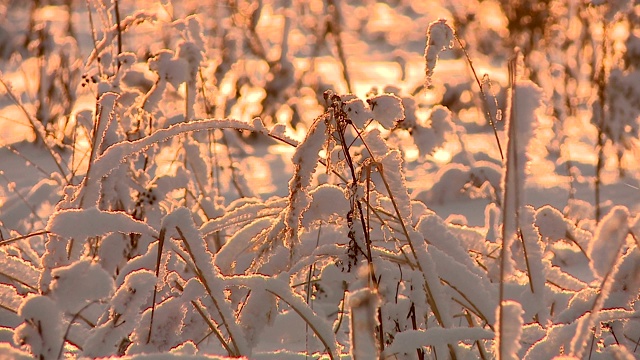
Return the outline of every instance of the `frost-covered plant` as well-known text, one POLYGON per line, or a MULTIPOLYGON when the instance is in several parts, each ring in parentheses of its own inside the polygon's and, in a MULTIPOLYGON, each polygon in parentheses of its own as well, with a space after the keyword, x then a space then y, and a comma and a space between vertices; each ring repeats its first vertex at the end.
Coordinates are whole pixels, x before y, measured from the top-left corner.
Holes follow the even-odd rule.
MULTIPOLYGON (((25 213, 24 208, 2 205, 3 226, 13 229, 12 237, 0 240, 0 322, 3 339, 39 358, 148 356, 262 358, 328 357, 421 359, 430 358, 544 358, 556 356, 633 356, 640 334, 637 312, 639 280, 638 219, 624 206, 614 206, 598 225, 589 219, 576 225, 574 208, 565 214, 551 206, 531 207, 525 189, 544 97, 540 88, 530 81, 513 77, 507 129, 508 144, 504 164, 493 160, 443 166, 428 193, 415 193, 408 176, 406 155, 398 144, 407 133, 423 158, 451 141, 465 141, 456 135, 458 115, 440 104, 421 114, 415 100, 390 87, 365 99, 332 91, 323 92, 324 106, 298 141, 286 134, 287 126, 253 117, 256 89, 275 91, 267 103, 280 106, 281 96, 291 86, 287 53, 264 70, 274 77, 261 83, 258 75, 243 83, 251 67, 234 56, 211 63, 200 16, 192 16, 165 24, 174 46, 155 50, 147 56, 120 50, 120 37, 153 16, 139 13, 108 25, 91 56, 101 60, 95 69, 95 109, 84 110, 87 147, 84 164, 40 182, 25 199, 41 204, 25 213), (264 200, 241 173, 243 158, 256 154, 264 139, 292 148, 292 170, 280 193, 264 200), (492 198, 485 211, 487 229, 457 225, 440 217, 430 208, 458 199, 462 191, 492 198), (222 93, 210 94, 214 77, 237 90, 241 99, 222 93), (237 132, 253 133, 253 142, 242 142, 237 132), (239 121, 225 117, 237 113, 239 121)), ((245 2, 238 9, 224 8, 246 24, 239 28, 217 28, 241 37, 222 37, 226 43, 239 39, 260 58, 260 44, 255 22, 262 9, 245 2)), ((429 26, 425 55, 426 75, 436 77, 436 58, 458 38, 446 21, 438 19, 429 26)), ((325 12, 340 16, 338 4, 331 1, 325 12)))

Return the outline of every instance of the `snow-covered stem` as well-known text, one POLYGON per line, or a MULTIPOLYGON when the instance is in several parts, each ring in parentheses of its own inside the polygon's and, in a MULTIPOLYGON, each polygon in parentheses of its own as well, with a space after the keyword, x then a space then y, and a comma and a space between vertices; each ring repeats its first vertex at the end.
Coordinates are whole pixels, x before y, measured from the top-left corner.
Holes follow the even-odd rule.
POLYGON ((520 230, 520 236, 522 243, 526 266, 527 274, 529 281, 529 288, 538 305, 536 312, 535 319, 545 327, 549 321, 549 315, 545 305, 545 284, 547 280, 546 275, 550 264, 544 260, 544 246, 541 241, 541 237, 535 226, 535 213, 532 206, 524 206, 520 215, 523 221, 520 230))
MULTIPOLYGON (((362 204, 359 199, 354 199, 355 204, 359 214, 359 218, 365 239, 366 254, 371 284, 377 287, 377 279, 375 275, 375 269, 373 265, 373 261, 371 251, 371 241, 369 228, 365 218, 363 209, 362 208, 362 204)), ((345 138, 344 127, 340 128, 342 125, 337 124, 338 130, 339 141, 352 177, 350 188, 355 189, 357 186, 357 180, 356 169, 353 160, 349 151, 349 147, 345 138)), ((369 196, 369 192, 367 188, 367 197, 369 196)), ((352 196, 356 195, 354 190, 352 196)), ((339 121, 343 121, 346 119, 340 119, 339 121)), ((351 209, 352 213, 355 209, 351 209)), ((343 116, 341 114, 337 116, 343 116)))
MULTIPOLYGON (((426 67, 425 87, 429 88, 431 85, 431 80, 440 52, 453 48, 453 41, 457 42, 464 54, 473 76, 479 88, 480 93, 482 97, 481 102, 483 106, 484 114, 493 129, 494 134, 501 158, 505 159, 495 123, 496 118, 492 115, 488 105, 488 97, 484 90, 482 83, 477 73, 470 56, 461 40, 453 29, 446 23, 446 19, 440 19, 430 23, 427 32, 427 37, 425 51, 424 55, 426 67)), ((497 108, 497 102, 494 95, 494 102, 497 108)))
POLYGON ((153 326, 153 322, 155 313, 157 292, 158 290, 157 281, 159 277, 162 255, 165 241, 166 229, 162 228, 159 233, 158 240, 157 255, 155 272, 156 280, 156 284, 154 284, 153 296, 152 297, 152 305, 150 317, 149 328, 147 339, 148 344, 151 340, 153 326))
MULTIPOLYGON (((367 205, 367 212, 365 229, 367 234, 365 238, 366 240, 367 258, 372 260, 368 262, 368 270, 370 274, 371 284, 375 287, 376 291, 379 287, 379 280, 375 275, 375 271, 371 248, 372 248, 370 231, 371 227, 370 222, 370 201, 371 187, 370 189, 371 181, 371 167, 369 163, 366 167, 366 178, 365 201, 367 205)), ((382 309, 379 305, 377 308, 378 324, 378 343, 380 348, 380 352, 384 351, 384 331, 382 319, 382 309)), ((353 339, 355 339, 354 334, 351 334, 353 339)), ((353 325, 354 318, 351 319, 353 325)), ((354 357, 355 359, 355 352, 354 357)))
POLYGON ((167 235, 180 240, 180 243, 172 241, 171 245, 174 252, 184 260, 202 286, 208 298, 212 303, 217 315, 230 339, 230 346, 234 356, 250 355, 251 350, 248 345, 236 320, 231 305, 224 292, 225 283, 214 264, 213 254, 209 250, 202 236, 196 227, 190 211, 185 208, 179 208, 163 218, 162 225, 167 235))
POLYGON ((59 349, 64 345, 64 341, 62 327, 64 323, 62 313, 58 307, 56 302, 46 296, 37 295, 28 297, 21 305, 18 314, 24 321, 20 326, 15 329, 13 337, 16 344, 21 345, 29 345, 31 352, 34 356, 45 360, 58 358, 59 349))
MULTIPOLYGON (((63 341, 60 347, 57 358, 59 359, 63 358, 65 343, 67 340, 68 342, 68 336, 72 326, 75 322, 78 319, 82 317, 82 312, 90 306, 97 302, 98 301, 93 301, 85 304, 79 311, 74 314, 67 325, 67 326, 63 335, 63 341)), ((77 346, 77 344, 73 345, 77 346)))
MULTIPOLYGON (((510 111, 506 111, 509 117, 508 130, 508 139, 504 180, 503 188, 504 190, 502 216, 502 241, 500 249, 500 257, 499 300, 497 334, 498 342, 507 337, 503 330, 507 327, 501 325, 506 321, 504 314, 506 313, 503 308, 505 301, 505 287, 507 279, 513 266, 511 256, 511 245, 515 236, 517 231, 518 217, 517 213, 519 209, 518 196, 517 181, 518 168, 517 163, 517 148, 515 144, 517 135, 515 122, 518 120, 515 113, 516 108, 514 103, 516 94, 517 58, 513 58, 509 63, 509 73, 511 96, 510 111)), ((506 356, 502 352, 503 348, 500 345, 497 349, 497 355, 498 359, 502 359, 506 356)))
POLYGON ((198 131, 229 128, 239 130, 248 130, 269 135, 265 128, 258 128, 256 122, 251 123, 230 119, 206 119, 204 120, 197 120, 177 124, 165 129, 159 129, 150 135, 134 141, 125 141, 117 143, 111 146, 100 155, 93 164, 93 168, 91 172, 87 174, 80 199, 84 197, 84 193, 93 194, 92 203, 97 203, 95 196, 99 196, 100 192, 100 180, 111 173, 114 169, 134 155, 144 151, 155 144, 168 140, 181 134, 198 131))
POLYGON ((377 309, 379 309, 379 300, 376 293, 367 288, 365 288, 349 294, 348 301, 350 309, 350 335, 351 355, 354 360, 370 359, 379 358, 379 353, 376 345, 375 332, 375 314, 377 309))
POLYGON ((407 225, 405 223, 405 219, 401 213, 399 209, 398 204, 391 188, 385 174, 383 165, 380 163, 376 163, 375 165, 380 174, 392 204, 397 217, 397 219, 401 226, 404 235, 408 242, 411 243, 409 233, 407 229, 407 225))
POLYGON ((469 340, 473 341, 488 340, 492 339, 494 335, 491 331, 477 327, 465 328, 457 328, 447 329, 435 327, 424 331, 416 330, 408 330, 398 334, 391 345, 387 348, 384 354, 382 354, 384 358, 390 357, 399 352, 408 350, 421 348, 425 346, 438 346, 444 344, 455 344, 460 341, 469 340))
MULTIPOLYGON (((94 127, 92 131, 92 145, 88 163, 88 168, 85 176, 85 180, 89 181, 93 163, 95 162, 96 158, 102 154, 102 144, 105 137, 105 134, 113 118, 113 112, 118 98, 118 94, 111 92, 103 93, 96 103, 96 113, 94 127)), ((89 206, 96 205, 98 200, 96 192, 93 197, 89 201, 89 206)), ((84 204, 85 199, 84 195, 80 200, 79 207, 82 208, 84 204)))
POLYGON ((498 317, 502 320, 498 324, 496 329, 499 335, 496 339, 495 345, 498 360, 514 360, 518 359, 517 353, 520 347, 520 338, 522 334, 522 327, 523 323, 522 314, 523 312, 521 304, 517 302, 508 300, 510 301, 504 301, 498 309, 498 311, 505 312, 504 316, 500 313, 498 317))
MULTIPOLYGON (((490 357, 489 356, 486 352, 484 342, 480 339, 479 339, 475 341, 475 344, 478 349, 478 351, 479 355, 482 360, 486 360, 490 357)), ((465 311, 465 318, 469 327, 474 328, 476 327, 475 323, 471 315, 468 311, 465 311)))

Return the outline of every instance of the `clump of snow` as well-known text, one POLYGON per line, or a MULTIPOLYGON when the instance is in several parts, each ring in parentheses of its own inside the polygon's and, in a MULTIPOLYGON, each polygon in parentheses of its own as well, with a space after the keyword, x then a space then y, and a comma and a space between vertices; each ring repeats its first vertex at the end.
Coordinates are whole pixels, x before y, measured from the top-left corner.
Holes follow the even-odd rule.
MULTIPOLYGON (((160 50, 154 57, 149 60, 149 69, 157 73, 159 78, 158 80, 162 82, 167 82, 177 89, 181 83, 185 82, 188 78, 188 64, 186 60, 177 56, 172 50, 160 50)), ((157 98, 159 100, 162 94, 159 94, 157 98)), ((147 105, 152 106, 147 99, 147 105)))
POLYGON ((421 154, 426 155, 432 154, 436 149, 442 147, 450 134, 454 131, 455 126, 452 120, 452 115, 449 109, 441 105, 437 105, 430 111, 428 124, 422 121, 417 122, 414 127, 410 129, 415 143, 421 154))
POLYGON ((495 352, 498 356, 499 359, 518 359, 518 352, 521 346, 520 343, 520 337, 522 333, 523 318, 522 317, 523 311, 520 303, 512 301, 505 301, 498 309, 497 318, 501 319, 496 326, 496 334, 498 334, 495 344, 495 352))
POLYGON ((374 117, 374 115, 369 107, 365 105, 364 101, 358 98, 353 98, 345 101, 343 106, 346 113, 349 117, 353 124, 360 129, 364 128, 367 122, 374 117))
POLYGON ((256 346, 259 341, 263 331, 266 327, 273 324, 275 320, 277 312, 277 303, 276 298, 263 289, 257 287, 253 287, 245 305, 239 320, 242 328, 247 339, 248 344, 252 347, 256 346))
POLYGON ((391 129, 395 126, 397 122, 404 120, 405 115, 404 114, 405 109, 401 98, 392 94, 381 94, 368 99, 367 100, 374 119, 386 129, 391 129))
POLYGON ((446 19, 440 19, 430 23, 427 32, 427 43, 424 54, 426 65, 426 73, 425 86, 430 87, 431 83, 431 79, 440 53, 445 50, 453 47, 454 34, 452 28, 447 24, 446 19))
POLYGON ((35 356, 47 359, 56 359, 60 357, 63 344, 63 327, 65 323, 63 322, 62 313, 55 302, 50 297, 37 295, 28 297, 22 304, 18 310, 18 315, 25 321, 15 329, 14 338, 15 343, 21 346, 27 345, 31 353, 35 356))
POLYGON ((264 290, 278 297, 295 311, 309 325, 325 346, 331 358, 338 359, 335 339, 335 335, 330 326, 325 320, 317 316, 315 312, 309 306, 299 294, 293 292, 289 285, 286 273, 284 273, 278 277, 270 278, 262 275, 242 276, 237 276, 229 279, 230 283, 264 290))
POLYGON ((537 210, 535 216, 535 223, 541 235, 546 238, 552 241, 556 241, 565 238, 567 233, 567 221, 560 211, 550 206, 546 205, 537 210))
POLYGON ((344 216, 350 209, 349 203, 343 190, 336 186, 327 184, 324 184, 310 191, 311 201, 309 206, 302 215, 301 225, 304 227, 308 227, 313 222, 319 220, 327 220, 334 216, 344 216))
POLYGON ((128 215, 122 212, 103 211, 95 207, 84 209, 76 209, 62 210, 55 213, 51 218, 47 227, 47 231, 67 238, 84 239, 91 237, 104 235, 113 232, 119 232, 145 234, 152 236, 157 236, 156 231, 143 222, 134 219, 128 215))
POLYGON ((62 310, 74 314, 79 312, 88 304, 108 298, 114 291, 114 280, 99 264, 93 263, 89 259, 76 262, 68 266, 56 268, 52 272, 53 280, 51 284, 51 295, 60 305, 62 310))
POLYGON ((5 247, 0 249, 0 262, 3 266, 0 274, 0 278, 7 282, 9 284, 14 284, 15 290, 23 294, 29 293, 26 288, 35 288, 38 282, 39 269, 29 262, 17 256, 10 255, 10 248, 5 247))
POLYGON ((8 343, 2 342, 0 345, 0 351, 7 359, 18 360, 33 360, 33 355, 27 352, 25 352, 15 348, 8 343))
POLYGON ((629 213, 627 207, 616 206, 602 219, 594 235, 594 240, 590 243, 588 251, 590 262, 590 266, 594 273, 601 278, 604 278, 611 273, 613 267, 618 262, 619 256, 629 231, 629 227, 628 223, 629 213))
POLYGON ((389 197, 392 197, 397 207, 398 214, 397 215, 402 222, 411 223, 412 212, 409 195, 406 187, 406 183, 401 171, 402 167, 402 158, 400 152, 396 150, 391 150, 380 159, 379 158, 380 163, 378 166, 378 170, 386 183, 384 188, 390 192, 389 197))

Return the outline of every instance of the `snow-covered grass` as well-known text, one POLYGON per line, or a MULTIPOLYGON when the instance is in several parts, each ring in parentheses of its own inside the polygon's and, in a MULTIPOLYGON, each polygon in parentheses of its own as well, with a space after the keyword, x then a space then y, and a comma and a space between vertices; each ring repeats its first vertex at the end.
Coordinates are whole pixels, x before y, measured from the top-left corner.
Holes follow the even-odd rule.
POLYGON ((640 358, 640 231, 637 139, 640 110, 638 6, 621 3, 550 4, 546 2, 459 1, 425 6, 413 0, 363 5, 357 1, 240 1, 136 3, 68 0, 61 4, 9 2, 1 7, 0 37, 2 155, 0 184, 0 354, 13 358, 102 358, 395 359, 640 358))

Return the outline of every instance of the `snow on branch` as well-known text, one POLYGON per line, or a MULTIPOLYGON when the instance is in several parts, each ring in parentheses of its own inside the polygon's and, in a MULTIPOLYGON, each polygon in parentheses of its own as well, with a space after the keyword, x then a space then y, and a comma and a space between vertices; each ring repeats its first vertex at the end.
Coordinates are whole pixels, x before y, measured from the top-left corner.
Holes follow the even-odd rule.
POLYGON ((46 229, 49 232, 66 238, 83 239, 90 237, 100 236, 114 232, 145 234, 156 238, 158 232, 142 221, 136 220, 129 215, 123 212, 103 211, 95 207, 84 209, 73 209, 61 210, 53 214, 50 219, 46 229))

